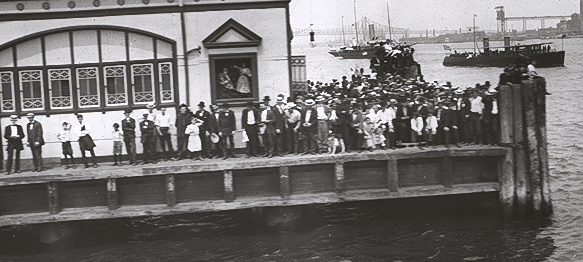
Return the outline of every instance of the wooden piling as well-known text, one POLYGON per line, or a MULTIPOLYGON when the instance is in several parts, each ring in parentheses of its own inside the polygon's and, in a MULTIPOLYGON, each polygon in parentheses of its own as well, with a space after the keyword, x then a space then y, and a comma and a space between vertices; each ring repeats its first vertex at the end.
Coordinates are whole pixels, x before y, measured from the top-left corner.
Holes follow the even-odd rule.
POLYGON ((289 167, 287 166, 283 166, 279 168, 280 184, 280 195, 282 199, 289 199, 291 195, 291 191, 289 175, 289 167))
POLYGON ((168 207, 173 207, 175 206, 177 202, 176 197, 175 186, 175 182, 174 175, 165 175, 166 191, 166 202, 168 207))
POLYGON ((336 162, 335 165, 335 189, 337 193, 344 193, 345 191, 345 179, 344 166, 342 162, 336 162))
POLYGON ((388 186, 390 191, 394 192, 398 192, 399 188, 399 178, 398 165, 398 161, 395 159, 389 159, 387 162, 387 166, 388 186))
POLYGON ((513 117, 514 113, 513 106, 513 91, 512 86, 508 85, 501 85, 500 87, 498 103, 499 103, 500 130, 500 140, 502 145, 510 145, 514 144, 514 134, 513 117))
POLYGON ((517 209, 519 217, 523 218, 525 216, 528 200, 527 194, 528 190, 528 186, 526 172, 526 162, 527 160, 524 145, 525 141, 524 126, 522 90, 521 84, 512 84, 513 94, 513 119, 514 153, 515 157, 514 161, 515 169, 515 192, 517 200, 517 209))
POLYGON ((235 196, 233 186, 233 175, 231 170, 225 170, 224 172, 223 170, 224 193, 225 191, 224 199, 225 197, 225 202, 233 202, 235 198, 235 196))
POLYGON ((509 220, 513 217, 515 189, 514 180, 514 156, 513 149, 509 147, 506 154, 500 158, 499 163, 499 181, 501 185, 499 195, 500 203, 502 207, 502 213, 505 219, 509 220))
POLYGON ((107 179, 107 199, 108 209, 110 210, 114 210, 118 209, 119 205, 118 204, 118 198, 116 180, 115 178, 111 178, 107 179))
POLYGON ((453 162, 450 156, 447 155, 442 158, 442 166, 441 170, 442 174, 442 184, 443 184, 445 188, 452 188, 452 178, 453 162))
POLYGON ((47 183, 48 203, 48 210, 50 215, 57 214, 59 213, 59 199, 58 194, 59 196, 58 187, 58 183, 56 182, 50 182, 48 183, 47 183))
POLYGON ((537 78, 534 80, 535 94, 534 92, 535 103, 537 126, 537 130, 539 145, 540 175, 541 174, 542 207, 541 208, 544 214, 551 214, 552 212, 551 190, 550 183, 550 176, 548 160, 548 145, 547 136, 546 113, 546 80, 543 78, 537 78))
POLYGON ((542 198, 541 176, 540 172, 539 149, 540 146, 537 137, 537 123, 535 113, 534 84, 532 80, 524 80, 522 90, 524 106, 524 123, 526 132, 527 156, 527 170, 528 178, 527 180, 529 192, 529 200, 532 204, 533 211, 539 213, 541 208, 542 198))

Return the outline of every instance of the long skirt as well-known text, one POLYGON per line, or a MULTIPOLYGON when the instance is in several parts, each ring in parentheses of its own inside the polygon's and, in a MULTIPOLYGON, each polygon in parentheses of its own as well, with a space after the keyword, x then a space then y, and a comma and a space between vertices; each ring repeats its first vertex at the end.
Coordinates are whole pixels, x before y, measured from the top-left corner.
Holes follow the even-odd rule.
POLYGON ((202 142, 199 135, 190 135, 188 141, 188 149, 190 152, 194 152, 201 151, 202 149, 202 142))
POLYGON ((91 136, 90 135, 86 135, 84 136, 79 138, 79 144, 81 151, 91 150, 92 149, 96 146, 91 136))

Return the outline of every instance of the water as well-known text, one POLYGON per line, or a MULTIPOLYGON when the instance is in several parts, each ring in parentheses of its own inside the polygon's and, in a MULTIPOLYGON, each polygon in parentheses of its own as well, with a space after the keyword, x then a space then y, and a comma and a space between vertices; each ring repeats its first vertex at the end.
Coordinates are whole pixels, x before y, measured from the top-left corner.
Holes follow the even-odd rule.
MULTIPOLYGON (((72 224, 80 233, 54 245, 45 245, 38 242, 38 231, 36 227, 0 229, 0 261, 7 261, 583 261, 583 164, 583 116, 583 93, 580 89, 583 78, 583 39, 566 39, 564 43, 566 54, 565 68, 537 69, 538 73, 547 79, 549 92, 553 93, 548 98, 548 138, 554 214, 546 221, 531 220, 520 223, 506 223, 501 220, 493 203, 497 196, 492 194, 458 197, 442 197, 429 200, 377 201, 306 207, 306 216, 295 231, 283 233, 256 227, 249 210, 161 217, 78 222, 72 224)), ((441 64, 444 54, 442 45, 416 45, 416 58, 422 65, 426 81, 451 81, 454 86, 471 86, 488 81, 496 85, 501 68, 444 68, 441 64)), ((309 79, 329 81, 333 78, 339 78, 351 67, 368 67, 368 61, 342 60, 326 55, 327 47, 303 48, 296 46, 293 54, 307 54, 309 79)), ((452 47, 472 47, 470 44, 452 44, 452 47)))

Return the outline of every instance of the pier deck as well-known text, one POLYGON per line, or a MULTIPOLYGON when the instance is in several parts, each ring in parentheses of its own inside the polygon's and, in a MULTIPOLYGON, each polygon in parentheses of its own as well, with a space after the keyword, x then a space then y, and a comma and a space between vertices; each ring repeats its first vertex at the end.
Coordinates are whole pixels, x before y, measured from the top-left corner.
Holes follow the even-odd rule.
POLYGON ((186 160, 135 166, 104 166, 86 169, 81 168, 71 169, 56 168, 39 173, 26 172, 7 176, 0 175, 0 226, 69 221, 218 211, 259 207, 304 205, 308 204, 433 196, 503 191, 502 179, 509 168, 505 158, 510 150, 504 147, 468 146, 447 149, 443 146, 423 149, 413 148, 333 155, 288 155, 284 157, 194 161, 186 160))

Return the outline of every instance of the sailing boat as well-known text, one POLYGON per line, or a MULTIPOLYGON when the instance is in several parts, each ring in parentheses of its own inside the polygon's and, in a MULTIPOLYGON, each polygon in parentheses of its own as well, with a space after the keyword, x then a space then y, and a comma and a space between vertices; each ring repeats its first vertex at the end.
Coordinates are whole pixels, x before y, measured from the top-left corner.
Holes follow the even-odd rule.
MULTIPOLYGON (((344 59, 372 59, 375 55, 382 47, 388 40, 372 40, 372 39, 364 44, 360 44, 359 38, 357 17, 356 14, 356 0, 354 2, 354 16, 355 20, 354 24, 355 32, 355 39, 352 39, 352 43, 350 47, 343 46, 336 50, 330 50, 328 53, 336 57, 341 57, 344 59)), ((392 37, 391 35, 390 22, 390 15, 388 15, 389 21, 389 41, 392 37)), ((388 5, 387 1, 387 14, 389 14, 388 5)))

